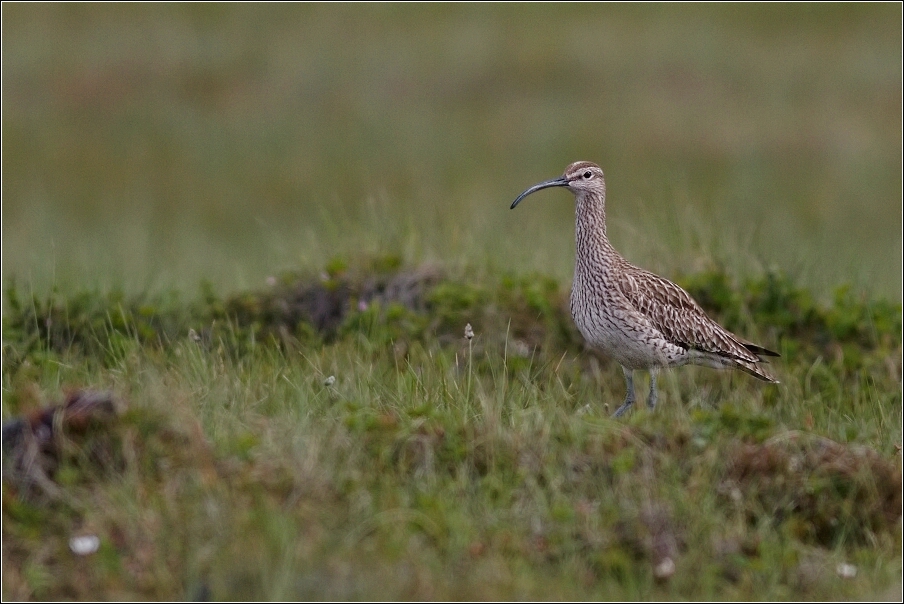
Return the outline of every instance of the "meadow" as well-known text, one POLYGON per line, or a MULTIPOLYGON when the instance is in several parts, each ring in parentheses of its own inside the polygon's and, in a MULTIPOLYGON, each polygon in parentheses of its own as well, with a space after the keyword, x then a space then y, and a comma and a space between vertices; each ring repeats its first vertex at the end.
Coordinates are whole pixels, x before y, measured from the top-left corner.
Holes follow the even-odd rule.
POLYGON ((12 599, 807 599, 900 598, 902 396, 901 13, 898 5, 690 6, 409 6, 3 5, 3 596, 12 599), (548 191, 509 211, 514 195, 581 158, 599 163, 607 174, 609 237, 630 261, 680 282, 723 325, 780 352, 777 387, 742 375, 689 367, 663 374, 659 408, 610 419, 625 392, 619 367, 584 346, 567 313, 575 228, 570 195, 548 191), (111 403, 86 420, 61 410, 39 418, 40 408, 88 393, 111 403), (77 556, 69 539, 97 535, 97 552, 77 556))

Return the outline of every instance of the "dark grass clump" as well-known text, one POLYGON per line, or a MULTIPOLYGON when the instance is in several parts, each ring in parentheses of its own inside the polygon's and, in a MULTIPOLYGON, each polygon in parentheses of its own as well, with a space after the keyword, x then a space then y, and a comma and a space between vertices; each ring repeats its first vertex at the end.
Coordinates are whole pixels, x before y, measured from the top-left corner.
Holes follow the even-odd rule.
POLYGON ((262 292, 249 292, 228 298, 222 305, 211 299, 208 310, 214 320, 228 321, 243 329, 249 329, 261 342, 270 339, 288 344, 330 342, 359 328, 375 323, 385 325, 393 334, 421 337, 427 325, 421 317, 429 312, 429 295, 445 277, 438 268, 422 267, 415 269, 402 269, 397 258, 387 257, 369 261, 351 268, 344 261, 334 260, 318 275, 287 274, 271 281, 271 288, 262 292))
POLYGON ((733 489, 739 489, 745 505, 745 515, 752 525, 764 520, 786 525, 795 538, 828 547, 844 543, 864 544, 875 536, 896 526, 901 517, 902 501, 902 478, 900 468, 869 447, 841 444, 825 438, 791 432, 758 444, 750 443, 741 444, 732 451, 727 466, 725 492, 737 494, 733 489))
POLYGON ((63 403, 33 410, 25 416, 4 422, 2 430, 3 468, 4 479, 14 486, 17 496, 24 499, 45 498, 59 499, 63 494, 54 480, 61 465, 81 458, 93 466, 111 468, 115 455, 107 428, 116 420, 118 404, 109 392, 78 391, 69 392, 63 403))

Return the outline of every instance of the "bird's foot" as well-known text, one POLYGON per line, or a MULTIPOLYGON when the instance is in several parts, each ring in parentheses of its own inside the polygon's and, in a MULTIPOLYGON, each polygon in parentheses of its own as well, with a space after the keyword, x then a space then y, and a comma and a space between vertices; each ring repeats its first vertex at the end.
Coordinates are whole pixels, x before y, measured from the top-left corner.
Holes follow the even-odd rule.
POLYGON ((622 405, 615 411, 612 417, 617 418, 621 416, 628 410, 629 410, 634 403, 634 399, 626 399, 622 405))

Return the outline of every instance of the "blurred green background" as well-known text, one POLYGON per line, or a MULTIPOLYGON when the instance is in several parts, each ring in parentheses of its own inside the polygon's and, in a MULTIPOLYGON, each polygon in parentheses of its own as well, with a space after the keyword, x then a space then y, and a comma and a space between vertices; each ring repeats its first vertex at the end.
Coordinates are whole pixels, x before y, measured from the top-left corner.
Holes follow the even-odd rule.
POLYGON ((332 257, 395 252, 410 262, 439 261, 453 266, 547 272, 567 284, 573 263, 573 201, 564 190, 535 195, 513 213, 507 207, 519 192, 581 158, 599 163, 607 173, 610 238, 631 262, 671 277, 719 264, 740 278, 777 267, 822 297, 844 282, 871 295, 901 299, 902 206, 901 151, 901 6, 891 3, 867 5, 373 5, 3 5, 2 218, 4 282, 13 278, 40 293, 54 287, 122 287, 129 291, 196 289, 202 279, 223 290, 260 286, 268 275, 287 269, 315 269, 332 257))

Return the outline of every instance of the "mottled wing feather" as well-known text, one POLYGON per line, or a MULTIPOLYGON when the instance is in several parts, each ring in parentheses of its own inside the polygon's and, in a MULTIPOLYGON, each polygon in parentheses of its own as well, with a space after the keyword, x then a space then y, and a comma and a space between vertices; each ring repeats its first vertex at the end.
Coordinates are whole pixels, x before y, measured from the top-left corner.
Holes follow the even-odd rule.
POLYGON ((779 357, 780 354, 771 350, 765 348, 761 346, 742 340, 741 340, 745 347, 752 352, 760 357, 764 356, 779 357))
POLYGON ((754 351, 747 348, 745 342, 710 319, 688 293, 670 281, 633 266, 628 266, 620 283, 623 294, 636 309, 648 318, 651 323, 670 341, 684 347, 716 354, 747 363, 757 363, 761 360, 754 351))

